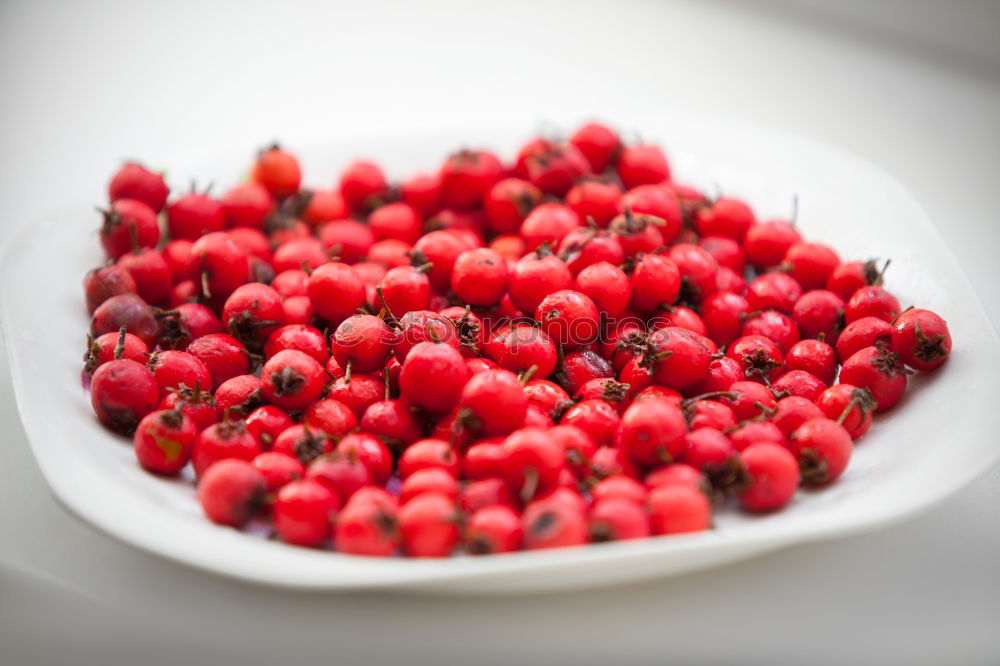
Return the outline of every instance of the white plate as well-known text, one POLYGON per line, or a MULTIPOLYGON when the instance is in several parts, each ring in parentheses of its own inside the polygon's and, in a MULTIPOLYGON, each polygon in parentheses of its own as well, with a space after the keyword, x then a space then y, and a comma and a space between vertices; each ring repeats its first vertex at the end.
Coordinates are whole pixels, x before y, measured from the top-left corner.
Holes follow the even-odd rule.
MULTIPOLYGON (((714 190, 716 184, 751 201, 760 216, 787 215, 794 193, 801 199, 799 226, 808 238, 832 243, 845 258, 893 257, 886 283, 903 301, 934 309, 948 320, 956 343, 952 358, 937 374, 915 378, 904 401, 864 436, 844 477, 829 489, 800 493, 786 510, 769 516, 749 516, 727 510, 718 514, 716 529, 708 533, 552 551, 441 560, 371 559, 292 547, 210 524, 200 513, 191 484, 164 480, 139 470, 128 442, 107 433, 96 421, 79 377, 87 322, 80 283, 85 272, 102 262, 92 205, 83 203, 25 228, 8 246, 2 267, 3 321, 19 410, 42 473, 65 506, 90 523, 135 546, 206 570, 259 583, 314 589, 385 588, 500 593, 600 585, 682 573, 738 560, 793 544, 876 529, 927 508, 989 468, 1000 456, 996 441, 1000 412, 993 404, 1000 353, 997 337, 966 279, 915 200, 887 174, 857 158, 801 138, 716 120, 663 115, 629 125, 667 146, 677 179, 714 190)), ((394 176, 435 165, 446 151, 482 138, 509 158, 526 133, 488 129, 417 137, 381 137, 333 146, 291 146, 303 159, 307 174, 332 180, 338 166, 357 156, 371 156, 388 165, 394 176)), ((250 153, 192 164, 187 170, 170 165, 173 185, 185 184, 190 176, 235 180, 245 169, 250 153)))

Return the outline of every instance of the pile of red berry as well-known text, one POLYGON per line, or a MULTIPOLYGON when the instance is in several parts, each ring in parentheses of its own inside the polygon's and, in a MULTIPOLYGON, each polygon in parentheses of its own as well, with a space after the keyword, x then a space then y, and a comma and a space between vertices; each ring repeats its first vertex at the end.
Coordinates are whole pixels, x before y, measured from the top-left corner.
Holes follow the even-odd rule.
POLYGON ((179 475, 191 462, 202 507, 212 522, 236 527, 267 520, 284 542, 366 555, 447 556, 457 551, 484 554, 705 530, 712 525, 712 510, 731 498, 750 511, 772 511, 787 504, 801 485, 826 485, 841 476, 874 413, 888 410, 902 398, 911 370, 932 371, 947 360, 952 343, 945 321, 926 309, 901 309, 874 261, 842 261, 833 248, 802 239, 792 221, 760 220, 743 200, 709 196, 675 181, 660 147, 625 143, 609 127, 588 123, 566 141, 537 138, 523 146, 510 166, 488 151, 462 151, 449 156, 438 171, 391 184, 377 165, 359 160, 346 168, 333 189, 304 190, 297 158, 276 146, 259 152, 249 179, 216 198, 196 190, 171 195, 161 175, 128 163, 113 176, 100 237, 111 261, 85 277, 85 293, 93 324, 85 360, 94 411, 107 428, 132 437, 139 465, 159 475, 179 475))

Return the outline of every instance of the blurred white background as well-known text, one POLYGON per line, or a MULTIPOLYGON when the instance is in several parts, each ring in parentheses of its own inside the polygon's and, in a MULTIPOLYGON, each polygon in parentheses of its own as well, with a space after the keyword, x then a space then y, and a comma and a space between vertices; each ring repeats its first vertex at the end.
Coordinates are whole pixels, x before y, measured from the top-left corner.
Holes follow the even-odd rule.
MULTIPOLYGON (((697 2, 354 2, 91 2, 7 0, 0 5, 0 240, 66 201, 101 201, 108 173, 126 156, 165 166, 188 155, 254 148, 275 137, 287 144, 388 130, 399 132, 453 125, 523 124, 527 133, 546 119, 592 115, 612 121, 626 109, 678 108, 774 126, 825 141, 867 157, 898 177, 921 201, 971 278, 994 323, 1000 321, 1000 283, 995 255, 1000 247, 1000 2, 847 1, 697 2)), ((662 663, 670 659, 685 663, 998 663, 1000 652, 1000 469, 910 523, 876 534, 796 548, 745 563, 652 584, 569 594, 502 599, 296 595, 223 581, 134 551, 82 525, 54 502, 33 464, 13 403, 6 357, 0 370, 0 664, 283 663, 662 663)))

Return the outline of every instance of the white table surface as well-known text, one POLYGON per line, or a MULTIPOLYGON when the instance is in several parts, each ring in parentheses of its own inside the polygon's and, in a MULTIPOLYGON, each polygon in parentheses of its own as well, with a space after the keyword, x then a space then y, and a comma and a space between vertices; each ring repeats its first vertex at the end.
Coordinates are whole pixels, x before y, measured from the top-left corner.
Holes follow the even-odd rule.
MULTIPOLYGON (((18 226, 69 200, 100 200, 107 176, 123 156, 167 166, 181 155, 237 147, 248 151, 275 137, 287 143, 386 129, 434 127, 455 123, 523 122, 527 132, 544 119, 592 114, 613 120, 617 109, 668 106, 745 119, 815 137, 861 154, 895 174, 922 202, 967 271, 994 323, 1000 321, 1000 287, 996 258, 1000 243, 1000 12, 988 3, 846 3, 834 15, 817 3, 500 2, 477 8, 459 2, 363 3, 200 3, 184 2, 5 2, 0 8, 0 242, 18 226)), ((303 595, 222 580, 125 547, 79 522, 53 500, 32 459, 13 402, 7 359, 0 353, 0 657, 0 664, 131 664, 454 663, 808 663, 998 663, 1000 654, 1000 469, 994 469, 949 500, 906 524, 879 533, 801 547, 689 576, 612 589, 507 598, 303 595)))

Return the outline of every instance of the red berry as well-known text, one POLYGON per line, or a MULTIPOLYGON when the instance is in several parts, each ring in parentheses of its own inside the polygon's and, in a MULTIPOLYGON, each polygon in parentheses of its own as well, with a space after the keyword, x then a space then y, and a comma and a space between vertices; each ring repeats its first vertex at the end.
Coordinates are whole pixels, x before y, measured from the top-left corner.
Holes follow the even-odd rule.
POLYGON ((648 490, 643 484, 631 477, 619 473, 605 478, 591 489, 591 496, 595 502, 614 499, 628 501, 643 506, 648 497, 648 490))
POLYGON ((784 361, 787 371, 802 370, 808 372, 816 377, 825 384, 830 385, 835 379, 837 367, 837 356, 833 348, 827 343, 817 340, 801 340, 793 345, 785 355, 784 361))
POLYGON ((107 210, 102 212, 104 219, 100 232, 102 245, 113 260, 136 248, 154 248, 159 241, 160 231, 155 211, 142 201, 127 198, 115 200, 107 210))
POLYGON ((163 208, 169 193, 169 189, 161 174, 149 170, 137 163, 127 162, 115 174, 109 184, 108 192, 110 201, 114 202, 123 199, 131 199, 141 201, 155 211, 159 211, 163 208))
POLYGON ((784 371, 784 359, 779 347, 770 339, 760 335, 746 335, 733 342, 727 350, 726 355, 739 363, 743 372, 744 377, 765 383, 769 383, 778 379, 784 371))
POLYGON ((566 195, 564 203, 577 214, 580 219, 588 222, 592 220, 599 228, 606 228, 619 212, 621 206, 622 190, 616 183, 599 180, 582 180, 572 187, 566 195))
POLYGON ((124 359, 115 359, 103 364, 94 372, 90 386, 92 406, 101 423, 117 433, 129 435, 134 432, 141 419, 155 409, 159 400, 158 386, 152 373, 143 365, 135 361, 124 359))
POLYGON ((891 342, 893 327, 889 322, 877 317, 863 317, 848 324, 836 340, 837 355, 842 363, 858 351, 867 347, 874 346, 878 343, 887 344, 891 342))
POLYGON ((84 279, 84 289, 88 313, 93 314, 96 309, 107 300, 115 296, 137 292, 137 284, 128 270, 120 265, 111 265, 90 271, 84 279))
POLYGON ((740 455, 747 478, 747 485, 739 494, 740 503, 750 511, 771 511, 781 508, 790 502, 799 486, 800 480, 799 466, 794 456, 783 446, 766 442, 751 445, 742 451, 740 455))
POLYGON ((335 543, 339 551, 350 554, 386 557, 394 554, 400 547, 400 537, 396 515, 397 509, 390 497, 376 499, 365 497, 357 493, 337 517, 335 532, 335 543))
POLYGON ((373 208, 379 204, 388 186, 386 179, 381 169, 374 163, 367 161, 360 160, 352 163, 343 171, 339 181, 339 189, 342 197, 349 208, 355 211, 363 211, 373 208))
POLYGON ((951 354, 952 340, 946 322, 934 312, 923 309, 910 309, 901 314, 894 322, 891 337, 892 347, 906 365, 918 370, 925 371, 934 370, 945 362, 951 354))
POLYGON ((732 395, 723 396, 721 400, 731 408, 738 419, 744 420, 753 418, 768 410, 773 409, 776 405, 776 401, 771 390, 758 382, 750 381, 740 381, 732 384, 726 392, 732 395))
POLYGON ((302 209, 301 216, 302 220, 313 226, 325 222, 348 218, 350 211, 339 191, 329 190, 313 190, 303 192, 302 197, 306 202, 302 209))
POLYGON ((615 497, 596 501, 589 514, 589 533, 591 542, 599 542, 644 538, 650 535, 650 519, 641 503, 615 497))
POLYGON ((544 298, 552 293, 569 288, 572 284, 573 279, 569 270, 560 258, 552 254, 547 245, 543 245, 539 249, 524 256, 515 265, 509 276, 508 284, 509 294, 514 305, 523 311, 533 313, 544 298))
POLYGON ((279 352, 288 349, 293 349, 307 354, 321 364, 325 364, 329 356, 323 334, 316 328, 300 324, 293 324, 280 327, 271 333, 264 346, 264 353, 266 358, 270 358, 279 352))
POLYGON ((266 481, 261 472, 244 460, 223 460, 210 467, 198 484, 198 498, 203 510, 208 518, 217 524, 235 527, 242 527, 258 513, 263 504, 266 490, 266 481))
POLYGON ((197 357, 190 353, 172 350, 156 351, 150 355, 146 365, 153 374, 159 387, 161 398, 171 391, 178 389, 183 385, 189 387, 202 386, 207 387, 211 385, 212 379, 210 372, 203 362, 197 357))
POLYGON ((506 291, 508 274, 506 261, 494 251, 487 248, 477 248, 463 253, 456 259, 451 277, 451 286, 457 297, 471 305, 478 306, 490 306, 498 303, 506 291))
POLYGON ((788 316, 774 310, 766 310, 757 314, 749 315, 745 320, 741 336, 763 336, 774 342, 783 354, 799 341, 800 333, 799 326, 788 316))
MULTIPOLYGON (((777 401, 775 414, 771 417, 772 421, 779 429, 786 438, 803 423, 810 419, 823 416, 825 412, 812 401, 798 396, 789 396, 777 401)), ((824 394, 836 388, 831 386, 824 394)), ((824 399, 821 395, 819 403, 824 399)))
POLYGON ((845 320, 848 325, 864 317, 876 317, 890 323, 894 322, 899 315, 901 309, 898 299, 882 287, 878 286, 869 286, 857 290, 848 301, 845 307, 845 320))
POLYGON ((518 176, 529 181, 547 194, 562 196, 580 179, 591 172, 590 164, 577 147, 572 144, 537 138, 525 145, 518 154, 515 172, 518 176))
POLYGON ((532 184, 518 178, 506 178, 495 183, 483 196, 483 206, 487 215, 487 223, 491 231, 495 233, 509 233, 518 231, 523 221, 532 210, 541 202, 542 194, 540 190, 532 184))
POLYGON ((529 500, 539 493, 556 487, 560 473, 564 464, 564 452, 558 444, 548 437, 546 431, 539 428, 523 428, 510 434, 504 442, 504 475, 511 488, 525 501, 529 500))
POLYGON ((308 294, 317 315, 333 323, 339 323, 353 314, 365 303, 365 291, 363 282, 349 265, 337 262, 329 262, 318 267, 309 275, 308 294))
POLYGON ((508 506, 498 505, 490 505, 479 508, 473 512, 465 524, 464 535, 467 550, 470 554, 479 555, 517 551, 522 546, 523 530, 520 518, 516 512, 508 506))
POLYGON ((725 236, 707 236, 699 240, 699 247, 707 251, 716 261, 720 267, 726 267, 737 273, 742 273, 745 267, 745 261, 744 250, 738 241, 725 236))
POLYGON ((532 210, 521 225, 520 233, 529 251, 535 250, 544 243, 548 243, 550 247, 557 246, 568 233, 581 225, 580 216, 572 209, 559 203, 543 203, 532 210))
POLYGON ((515 372, 524 372, 535 366, 534 376, 540 378, 548 377, 555 368, 557 361, 556 345, 546 333, 539 328, 528 324, 515 324, 508 327, 502 327, 497 333, 486 352, 501 368, 515 372))
POLYGON ((881 285, 883 273, 888 266, 888 261, 880 271, 874 259, 865 262, 857 261, 846 262, 839 265, 833 270, 827 280, 826 289, 832 291, 845 300, 849 299, 857 290, 863 287, 873 285, 881 285))
POLYGON ((762 274, 750 283, 747 298, 752 311, 774 309, 789 315, 793 313, 794 306, 803 293, 801 285, 792 277, 785 273, 777 272, 762 274))
POLYGON ((721 346, 727 345, 741 335, 744 320, 751 310, 747 299, 737 293, 719 292, 708 297, 702 302, 701 315, 706 327, 706 334, 715 342, 721 346))
POLYGON ((611 445, 619 428, 620 418, 616 409, 604 400, 594 399, 584 400, 567 410, 560 421, 561 425, 575 425, 589 435, 598 447, 611 445))
POLYGON ((712 517, 710 504, 704 493, 690 486, 673 484, 675 485, 662 485, 652 490, 648 500, 652 533, 660 535, 697 532, 710 529, 712 517))
POLYGON ((872 396, 871 392, 866 388, 859 388, 850 384, 843 383, 828 387, 815 402, 821 412, 818 416, 824 415, 829 419, 841 424, 851 437, 856 439, 864 434, 872 424, 872 415, 877 405, 872 396))
MULTIPOLYGON (((361 260, 370 250, 376 240, 376 236, 372 227, 354 220, 343 219, 322 223, 317 230, 317 235, 323 252, 344 262, 352 264, 361 260)), ((307 238, 308 246, 314 248, 316 244, 307 238)))
POLYGON ((572 275, 576 276, 580 271, 589 266, 601 262, 606 262, 618 265, 624 263, 625 255, 621 243, 615 235, 607 231, 588 227, 577 227, 566 234, 559 245, 559 256, 564 260, 572 275))
POLYGON ((236 185, 230 189, 221 197, 220 202, 225 219, 227 227, 243 227, 255 229, 261 229, 274 206, 274 201, 267 189, 262 184, 250 182, 236 185))
POLYGON ((662 150, 657 146, 649 144, 634 144, 622 148, 618 158, 617 167, 618 173, 625 187, 630 189, 641 185, 662 183, 670 180, 670 169, 662 150))
POLYGON ((647 466, 672 462, 678 458, 684 449, 687 424, 680 410, 675 406, 665 401, 657 400, 648 400, 632 404, 624 413, 616 437, 616 443, 627 456, 638 465, 647 466))
POLYGON ((269 450, 278 436, 285 430, 291 427, 294 423, 290 416, 282 410, 273 406, 260 406, 250 411, 245 420, 248 431, 257 438, 263 450, 269 450))
POLYGON ((403 202, 395 202, 380 207, 371 213, 368 219, 368 225, 374 234, 375 239, 397 239, 412 244, 418 240, 422 232, 423 221, 419 212, 410 204, 403 202))
POLYGON ((624 213, 614 218, 609 225, 609 230, 616 234, 626 257, 635 258, 642 254, 653 253, 664 246, 664 237, 659 228, 666 223, 661 219, 651 215, 634 214, 627 208, 624 213))
POLYGON ((443 204, 448 207, 457 208, 471 208, 479 205, 487 192, 503 175, 504 169, 497 157, 490 152, 462 150, 449 156, 440 172, 443 204))
POLYGON ((246 461, 250 461, 261 452, 259 443, 256 439, 246 428, 243 421, 224 421, 212 425, 201 431, 192 450, 191 459, 196 476, 201 477, 209 467, 218 461, 228 459, 236 459, 246 461))
POLYGON ((401 395, 411 404, 438 413, 444 413, 456 405, 469 378, 469 371, 460 352, 448 345, 429 342, 424 342, 414 346, 403 363, 399 379, 401 395))
POLYGON ((431 267, 426 273, 434 289, 442 290, 450 286, 450 278, 455 262, 463 252, 472 248, 465 238, 454 232, 446 230, 439 230, 424 234, 413 246, 414 254, 419 258, 414 263, 423 264, 430 263, 431 267))
POLYGON ((256 182, 264 186, 274 197, 281 199, 298 192, 301 182, 301 170, 297 159, 276 144, 259 152, 251 172, 251 178, 256 182))
POLYGON ((276 498, 272 511, 275 529, 283 541, 290 544, 311 547, 321 547, 328 541, 336 513, 340 509, 341 503, 336 493, 327 486, 314 479, 304 479, 289 483, 280 490, 276 498))
MULTIPOLYGON (((286 238, 279 243, 273 234, 272 238, 277 244, 271 260, 273 270, 277 273, 283 272, 288 270, 304 268, 310 271, 314 271, 328 261, 330 256, 326 243, 331 241, 324 230, 328 225, 324 225, 324 228, 320 229, 320 239, 309 236, 286 238)), ((339 248, 343 251, 346 247, 339 248)))
MULTIPOLYGON (((381 400, 370 405, 365 412, 360 423, 362 430, 378 437, 375 442, 387 442, 395 450, 399 451, 423 436, 423 425, 419 422, 408 404, 400 400, 381 400)), ((386 472, 386 479, 391 471, 391 456, 388 460, 388 468, 386 472)))
POLYGON ((636 310, 646 313, 652 313, 673 304, 680 290, 681 278, 677 265, 670 259, 661 255, 644 255, 636 264, 631 279, 631 304, 636 310))
POLYGON ((383 399, 384 393, 384 385, 383 381, 371 375, 363 375, 354 374, 349 380, 343 377, 337 378, 329 387, 326 397, 330 399, 334 399, 348 407, 360 420, 369 406, 383 399))
POLYGON ((354 457, 334 453, 315 458, 309 465, 304 477, 319 481, 334 491, 338 498, 346 501, 360 489, 370 483, 370 475, 367 467, 354 457))
POLYGON ((832 273, 840 263, 840 258, 832 248, 824 244, 808 242, 800 242, 791 246, 786 254, 784 261, 790 268, 791 274, 806 290, 817 289, 823 289, 832 273))
POLYGON ((249 279, 249 263, 246 255, 224 231, 205 235, 198 239, 192 247, 192 254, 195 258, 196 269, 202 286, 202 295, 208 298, 228 296, 249 279))
MULTIPOLYGON (((344 436, 337 445, 336 451, 347 458, 354 457, 367 468, 371 477, 372 483, 383 486, 391 474, 393 462, 392 455, 386 445, 378 438, 367 432, 359 432, 344 436)), ((364 430, 370 429, 363 425, 364 430)))
POLYGON ((368 373, 383 369, 391 354, 396 337, 385 321, 375 316, 364 314, 356 314, 345 319, 339 325, 331 338, 332 355, 340 366, 353 372, 368 373))
POLYGON ((563 290, 547 295, 538 306, 535 313, 536 320, 540 322, 542 331, 565 349, 572 349, 589 344, 596 340, 599 333, 599 314, 593 300, 577 291, 563 290))
POLYGON ((712 359, 712 352, 706 344, 703 337, 683 328, 670 326, 658 329, 649 335, 646 349, 639 364, 650 371, 657 382, 678 390, 682 390, 695 384, 705 377, 712 359))
POLYGON ((281 296, 269 286, 259 283, 249 283, 239 287, 227 298, 222 311, 222 322, 231 335, 247 346, 259 349, 267 338, 283 324, 284 313, 281 296))
POLYGON ((283 453, 267 451, 256 456, 251 463, 262 475, 265 480, 267 492, 271 494, 275 493, 288 484, 302 478, 305 474, 305 468, 296 458, 283 453))
POLYGON ((208 369, 212 377, 212 385, 213 389, 217 388, 226 380, 234 376, 248 374, 250 368, 247 350, 239 341, 229 335, 221 333, 202 335, 187 345, 186 351, 201 360, 208 369))
POLYGON ((261 406, 264 401, 261 389, 261 380, 253 375, 241 375, 228 379, 219 386, 215 393, 216 404, 219 417, 224 420, 228 416, 235 418, 243 418, 255 409, 261 406))
POLYGON ((836 421, 821 417, 804 422, 789 438, 788 448, 798 458, 802 482, 807 485, 820 485, 834 481, 842 475, 850 459, 853 448, 851 435, 836 421))
POLYGON ((533 502, 526 507, 521 519, 522 523, 524 547, 529 550, 568 547, 586 543, 588 538, 588 525, 582 509, 567 502, 555 501, 545 498, 533 502))
POLYGON ((262 383, 261 390, 268 401, 286 410, 302 409, 319 398, 323 391, 325 379, 323 367, 311 356, 296 350, 284 350, 276 354, 265 363, 261 373, 262 383))
POLYGON ((650 490, 663 486, 679 485, 701 490, 705 484, 705 478, 701 472, 694 467, 685 463, 674 463, 655 469, 644 478, 644 486, 650 490))
POLYGON ((169 475, 177 475, 189 461, 191 450, 198 435, 198 430, 194 422, 179 410, 158 410, 148 414, 140 421, 133 438, 134 449, 140 465, 147 470, 160 474, 169 475))
POLYGON ((614 130, 600 123, 587 123, 578 129, 570 138, 570 143, 582 153, 589 163, 594 173, 601 173, 616 162, 622 146, 620 138, 614 130))
POLYGON ((184 415, 193 421, 196 427, 200 431, 217 422, 218 418, 214 399, 208 391, 198 386, 194 387, 184 387, 170 393, 161 400, 159 405, 160 409, 170 410, 179 408, 184 415))
POLYGON ((906 388, 908 372, 901 361, 898 353, 892 351, 882 344, 859 350, 845 361, 840 372, 839 381, 869 390, 877 403, 876 412, 886 411, 895 405, 902 397, 906 388))
POLYGON ((438 211, 441 206, 442 185, 439 173, 432 174, 416 174, 405 181, 400 186, 402 200, 416 208, 424 217, 429 217, 438 211))
POLYGON ((399 530, 402 536, 403 548, 407 554, 413 557, 446 557, 452 553, 457 546, 460 534, 458 524, 459 515, 452 499, 440 493, 425 493, 412 499, 399 509, 398 516, 399 530))
POLYGON ((784 259, 789 249, 801 240, 800 235, 792 225, 782 220, 770 220, 752 225, 746 233, 744 240, 744 247, 748 260, 755 266, 759 268, 768 268, 776 266, 784 259))
POLYGON ((742 451, 753 444, 763 442, 769 442, 785 446, 787 442, 786 434, 774 423, 769 421, 749 421, 730 431, 729 436, 733 446, 738 450, 742 451))
POLYGON ((696 217, 696 226, 699 233, 704 236, 722 236, 742 241, 749 231, 755 224, 755 217, 751 208, 744 202, 735 198, 721 197, 713 203, 699 210, 696 217))
POLYGON ((118 356, 122 358, 145 364, 148 358, 148 348, 144 342, 132 334, 120 332, 116 333, 106 333, 97 337, 90 342, 84 357, 85 364, 84 368, 85 372, 91 373, 100 366, 113 360, 118 356))

